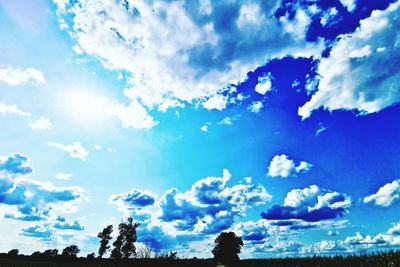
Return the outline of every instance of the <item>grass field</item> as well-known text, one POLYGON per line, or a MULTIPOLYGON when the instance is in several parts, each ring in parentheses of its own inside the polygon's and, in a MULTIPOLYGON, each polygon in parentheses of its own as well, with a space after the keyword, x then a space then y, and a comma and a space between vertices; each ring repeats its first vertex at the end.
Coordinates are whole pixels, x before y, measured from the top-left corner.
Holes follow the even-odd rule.
MULTIPOLYGON (((223 267, 223 265, 218 265, 211 259, 131 259, 122 261, 118 261, 107 259, 95 259, 90 260, 85 258, 67 259, 63 259, 59 257, 44 259, 33 258, 28 256, 9 257, 4 255, 0 257, 0 267, 49 267, 53 266, 68 267, 123 267, 131 266, 146 267, 188 267, 192 266, 205 267, 223 267)), ((369 255, 360 255, 325 257, 318 256, 301 258, 269 259, 255 259, 241 260, 235 267, 272 267, 276 266, 291 267, 325 267, 323 266, 332 267, 363 267, 367 266, 386 267, 400 267, 400 251, 391 251, 393 252, 380 253, 369 255)))

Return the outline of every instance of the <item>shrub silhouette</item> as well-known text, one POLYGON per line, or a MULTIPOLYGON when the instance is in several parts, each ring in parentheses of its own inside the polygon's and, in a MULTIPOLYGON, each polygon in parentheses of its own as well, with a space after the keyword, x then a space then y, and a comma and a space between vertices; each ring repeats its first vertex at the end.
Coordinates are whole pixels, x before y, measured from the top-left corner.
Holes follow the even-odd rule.
POLYGON ((95 258, 95 253, 90 253, 88 254, 87 254, 86 258, 92 260, 96 259, 95 258))
POLYGON ((50 249, 46 250, 41 254, 45 257, 56 257, 58 254, 58 250, 56 249, 50 249))
POLYGON ((215 240, 215 246, 212 252, 216 261, 222 263, 227 266, 235 266, 239 262, 239 258, 238 254, 240 254, 242 245, 243 247, 243 242, 241 237, 236 236, 236 234, 232 232, 222 232, 215 240))
POLYGON ((61 255, 66 258, 76 258, 78 253, 80 252, 80 250, 77 245, 72 245, 70 246, 69 246, 63 249, 63 250, 61 255))
POLYGON ((7 254, 9 255, 7 256, 14 257, 18 256, 19 252, 19 250, 17 249, 11 249, 7 254))

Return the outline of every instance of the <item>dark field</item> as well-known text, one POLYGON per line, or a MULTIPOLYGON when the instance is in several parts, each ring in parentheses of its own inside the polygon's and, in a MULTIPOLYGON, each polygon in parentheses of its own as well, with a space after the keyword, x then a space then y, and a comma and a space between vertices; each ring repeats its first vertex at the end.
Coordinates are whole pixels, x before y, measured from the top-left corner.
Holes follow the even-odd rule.
MULTIPOLYGON (((133 266, 148 267, 187 267, 191 266, 206 267, 217 267, 217 264, 211 259, 132 259, 121 261, 106 259, 88 259, 84 258, 68 259, 57 257, 45 259, 34 258, 26 256, 9 257, 3 254, 0 258, 0 267, 42 267, 59 266, 103 267, 133 266)), ((235 267, 271 267, 276 266, 299 267, 317 266, 320 267, 326 266, 339 267, 343 266, 350 267, 362 267, 366 266, 387 267, 400 267, 400 251, 392 251, 394 252, 379 253, 371 255, 361 255, 326 257, 321 257, 317 256, 304 258, 266 259, 257 259, 241 260, 235 267)))

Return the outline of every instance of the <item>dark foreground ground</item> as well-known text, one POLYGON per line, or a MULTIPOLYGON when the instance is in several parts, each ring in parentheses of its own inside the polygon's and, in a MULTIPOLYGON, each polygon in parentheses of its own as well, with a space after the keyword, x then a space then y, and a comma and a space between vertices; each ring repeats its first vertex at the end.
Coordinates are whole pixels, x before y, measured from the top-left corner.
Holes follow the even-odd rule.
MULTIPOLYGON (((92 260, 84 258, 66 259, 59 257, 53 257, 45 259, 41 258, 35 258, 28 256, 22 256, 10 257, 4 254, 0 256, 0 267, 48 267, 52 266, 71 267, 126 267, 130 266, 147 267, 202 267, 217 267, 216 263, 211 259, 133 259, 122 261, 118 261, 107 259, 96 259, 92 260)), ((339 256, 331 257, 321 257, 317 256, 305 258, 266 259, 260 259, 242 260, 234 267, 271 267, 275 266, 294 267, 322 267, 326 266, 339 267, 343 266, 350 267, 362 267, 366 266, 387 267, 400 267, 400 251, 393 252, 381 253, 370 255, 356 255, 343 257, 339 256)))

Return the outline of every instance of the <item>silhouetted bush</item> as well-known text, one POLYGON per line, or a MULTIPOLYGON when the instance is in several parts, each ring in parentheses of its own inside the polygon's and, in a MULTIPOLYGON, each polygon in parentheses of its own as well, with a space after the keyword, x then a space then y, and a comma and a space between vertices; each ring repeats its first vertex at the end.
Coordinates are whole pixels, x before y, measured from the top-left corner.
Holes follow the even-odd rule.
POLYGON ((14 257, 18 256, 19 252, 19 250, 17 249, 12 249, 7 253, 10 257, 14 257))
POLYGON ((61 256, 63 256, 65 258, 76 258, 78 253, 80 252, 80 250, 77 245, 72 245, 63 249, 61 256))

